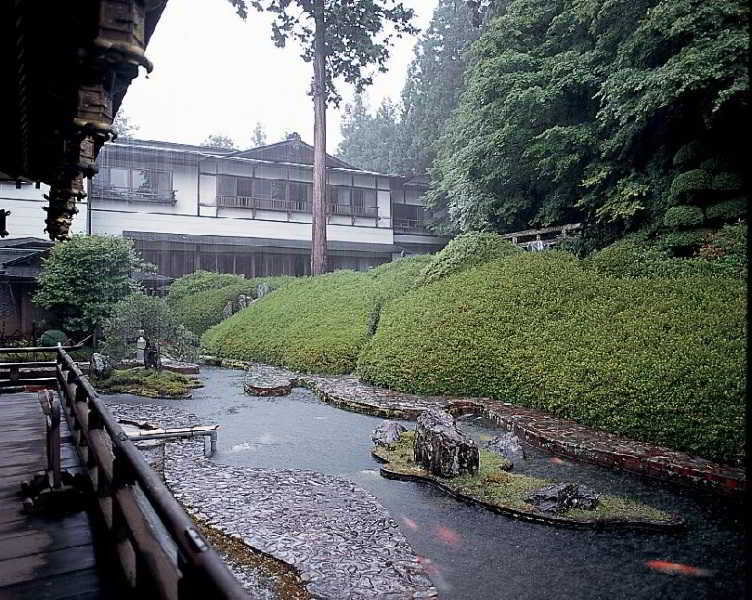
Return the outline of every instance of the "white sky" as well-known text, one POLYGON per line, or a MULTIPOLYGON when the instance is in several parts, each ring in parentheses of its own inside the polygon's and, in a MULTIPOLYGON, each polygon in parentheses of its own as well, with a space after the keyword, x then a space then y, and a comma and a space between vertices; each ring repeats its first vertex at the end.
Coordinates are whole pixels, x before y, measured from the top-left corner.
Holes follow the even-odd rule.
MULTIPOLYGON (((136 134, 138 138, 197 144, 213 133, 229 135, 241 149, 249 146, 251 133, 258 120, 265 126, 268 143, 279 141, 286 131, 296 131, 310 144, 313 140, 313 113, 311 100, 307 95, 313 66, 303 62, 295 45, 277 49, 271 41, 270 16, 251 11, 246 22, 241 21, 227 0, 169 0, 147 50, 147 55, 156 67, 148 79, 143 72, 130 86, 121 109, 139 129, 136 134)), ((398 101, 417 37, 408 36, 396 41, 386 73, 377 75, 367 93, 371 108, 376 107, 385 96, 398 101)), ((415 25, 424 30, 430 20, 437 0, 403 0, 404 4, 416 11, 415 25)), ((330 108, 327 117, 328 152, 333 153, 341 139, 339 130, 341 110, 330 108)), ((344 98, 341 108, 352 98, 352 89, 342 84, 338 87, 344 98)))

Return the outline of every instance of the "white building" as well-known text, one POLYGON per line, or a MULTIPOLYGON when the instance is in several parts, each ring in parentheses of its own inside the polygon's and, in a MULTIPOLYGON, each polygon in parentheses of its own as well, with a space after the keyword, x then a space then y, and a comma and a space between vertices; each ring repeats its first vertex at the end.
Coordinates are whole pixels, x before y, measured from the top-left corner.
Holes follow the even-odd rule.
MULTIPOLYGON (((120 235, 130 238, 146 260, 157 265, 160 274, 176 277, 200 269, 257 276, 280 274, 304 275, 310 271, 312 166, 314 150, 294 134, 287 141, 244 151, 235 151, 154 141, 130 140, 108 144, 101 150, 97 163, 100 172, 90 183, 88 202, 80 203, 73 232, 120 235)), ((446 243, 446 238, 428 233, 423 222, 422 183, 400 177, 365 171, 327 156, 329 217, 327 230, 330 267, 363 270, 398 256, 437 251, 446 243)), ((24 184, 19 191, 13 183, 0 187, 1 207, 11 210, 7 226, 12 237, 43 237, 43 191, 24 184)))

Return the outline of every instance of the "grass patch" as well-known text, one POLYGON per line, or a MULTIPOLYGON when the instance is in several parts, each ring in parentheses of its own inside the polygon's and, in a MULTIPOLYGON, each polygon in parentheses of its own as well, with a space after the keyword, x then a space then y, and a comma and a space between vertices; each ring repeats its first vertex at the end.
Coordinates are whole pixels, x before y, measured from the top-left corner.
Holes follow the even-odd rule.
POLYGON ((430 257, 414 257, 389 263, 367 272, 340 271, 324 275, 297 279, 255 304, 208 330, 202 338, 202 345, 208 354, 229 359, 264 362, 304 372, 339 374, 349 373, 354 369, 359 353, 378 323, 382 306, 410 289, 422 268, 430 261, 430 257))
MULTIPOLYGON (((388 470, 415 477, 419 477, 438 482, 455 492, 495 507, 540 515, 550 515, 527 503, 525 499, 532 491, 555 482, 525 475, 509 473, 504 470, 509 468, 508 461, 495 453, 480 448, 479 472, 475 475, 465 475, 450 479, 434 476, 414 462, 413 447, 415 432, 409 431, 402 434, 397 442, 388 447, 375 447, 372 454, 386 462, 388 470)), ((577 521, 605 521, 612 520, 673 522, 673 516, 660 510, 629 499, 605 495, 601 495, 599 505, 593 510, 571 509, 557 514, 554 516, 577 521)))
POLYGON ((568 253, 524 253, 496 260, 415 289, 385 306, 376 332, 359 357, 358 374, 371 384, 410 393, 488 397, 539 409, 601 429, 721 461, 737 461, 743 454, 745 441, 746 365, 746 287, 743 279, 704 274, 679 277, 615 277, 592 271, 568 253))
POLYGON ((198 380, 184 375, 164 370, 159 372, 136 367, 131 369, 115 370, 109 378, 92 380, 98 391, 105 393, 125 393, 154 398, 180 398, 189 396, 192 389, 203 386, 198 380))

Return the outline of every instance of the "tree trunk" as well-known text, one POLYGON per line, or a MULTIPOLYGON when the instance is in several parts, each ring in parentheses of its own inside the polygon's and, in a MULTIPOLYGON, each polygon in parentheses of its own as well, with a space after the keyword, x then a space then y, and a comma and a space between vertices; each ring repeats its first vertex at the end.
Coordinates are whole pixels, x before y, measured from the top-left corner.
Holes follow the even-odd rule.
POLYGON ((312 227, 311 271, 313 275, 325 273, 327 269, 327 240, 326 163, 326 61, 324 7, 324 0, 314 0, 315 37, 314 42, 314 72, 313 89, 314 111, 314 149, 312 227))

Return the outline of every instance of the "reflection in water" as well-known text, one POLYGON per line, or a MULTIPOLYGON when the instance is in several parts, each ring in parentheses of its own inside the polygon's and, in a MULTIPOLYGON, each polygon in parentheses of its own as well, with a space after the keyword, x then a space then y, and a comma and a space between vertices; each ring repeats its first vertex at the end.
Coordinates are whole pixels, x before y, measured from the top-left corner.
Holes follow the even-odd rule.
MULTIPOLYGON (((203 388, 194 391, 193 399, 178 401, 138 399, 124 395, 109 397, 118 402, 154 403, 180 407, 197 415, 204 424, 221 424, 216 462, 250 467, 308 469, 345 477, 374 494, 398 521, 401 529, 424 563, 443 600, 559 600, 713 600, 745 598, 744 536, 740 518, 727 505, 699 499, 687 492, 678 492, 660 484, 615 471, 568 461, 525 446, 527 460, 514 466, 514 471, 548 479, 577 481, 604 493, 629 496, 667 511, 680 513, 689 523, 686 533, 675 535, 570 530, 521 522, 461 503, 427 484, 388 480, 376 475, 380 465, 370 454, 371 432, 382 419, 344 411, 319 402, 312 393, 296 388, 289 397, 255 398, 242 394, 243 371, 202 367, 203 388)), ((480 442, 499 434, 486 420, 472 417, 458 420, 459 427, 480 442)))

